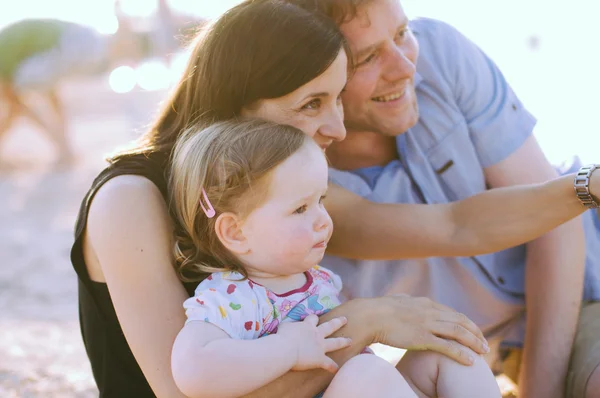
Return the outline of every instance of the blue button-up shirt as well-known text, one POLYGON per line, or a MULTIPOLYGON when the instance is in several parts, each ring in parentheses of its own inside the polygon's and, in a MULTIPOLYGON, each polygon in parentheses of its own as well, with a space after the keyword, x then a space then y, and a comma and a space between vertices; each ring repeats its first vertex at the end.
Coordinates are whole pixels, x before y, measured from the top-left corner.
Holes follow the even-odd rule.
MULTIPOLYGON (((536 120, 523 106, 497 67, 478 47, 449 25, 430 19, 417 19, 410 23, 420 46, 415 82, 420 118, 417 124, 397 139, 400 154, 404 153, 413 180, 398 159, 385 166, 349 171, 330 170, 331 181, 373 201, 389 203, 445 203, 462 199, 486 190, 484 169, 505 159, 517 150, 532 133, 536 120)), ((479 325, 488 337, 500 336, 517 344, 523 340, 522 317, 524 306, 524 271, 526 255, 525 245, 521 245, 501 252, 473 257, 416 259, 387 261, 358 261, 326 256, 322 264, 341 275, 344 282, 344 291, 348 297, 366 297, 402 293, 429 297, 466 314, 479 325)), ((600 298, 600 239, 594 224, 592 211, 584 216, 587 244, 585 299, 600 298)))

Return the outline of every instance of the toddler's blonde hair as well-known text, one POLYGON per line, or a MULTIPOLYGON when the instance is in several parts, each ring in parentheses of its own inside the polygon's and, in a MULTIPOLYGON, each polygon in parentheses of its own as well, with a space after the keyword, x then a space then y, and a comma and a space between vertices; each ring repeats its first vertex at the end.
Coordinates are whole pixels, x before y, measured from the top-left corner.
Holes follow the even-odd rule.
POLYGON ((247 277, 247 273, 241 263, 220 241, 215 231, 215 223, 220 213, 231 212, 244 217, 261 204, 267 195, 270 172, 302 147, 310 138, 297 128, 256 119, 222 121, 203 129, 197 126, 186 130, 177 141, 172 154, 169 176, 170 208, 176 220, 175 251, 176 268, 182 281, 199 281, 209 273, 227 270, 236 271, 247 277), (206 204, 202 194, 203 188, 216 212, 214 217, 208 218, 201 206, 206 204))

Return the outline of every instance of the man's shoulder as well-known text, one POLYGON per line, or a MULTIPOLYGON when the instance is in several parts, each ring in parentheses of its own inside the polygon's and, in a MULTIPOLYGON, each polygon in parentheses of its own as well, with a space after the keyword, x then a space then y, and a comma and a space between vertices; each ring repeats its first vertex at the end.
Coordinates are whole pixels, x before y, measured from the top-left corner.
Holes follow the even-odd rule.
POLYGON ((410 21, 409 25, 421 45, 422 42, 437 44, 451 40, 456 36, 461 36, 460 32, 454 27, 448 23, 437 19, 422 17, 418 17, 410 21))
POLYGON ((457 30, 446 22, 437 19, 425 17, 418 17, 410 20, 409 25, 412 30, 416 33, 429 33, 434 34, 439 33, 442 31, 457 30))
POLYGON ((443 21, 429 18, 417 18, 410 21, 410 27, 414 34, 419 44, 419 58, 417 64, 418 69, 420 64, 427 64, 429 68, 438 69, 443 69, 449 66, 455 69, 457 61, 461 58, 456 55, 459 53, 464 56, 468 55, 467 53, 472 50, 472 45, 468 39, 457 29, 453 26, 443 21))
POLYGON ((417 18, 410 21, 410 27, 419 44, 419 54, 417 64, 417 74, 415 81, 417 88, 423 80, 430 86, 440 89, 447 86, 449 82, 453 81, 454 72, 457 66, 457 54, 461 52, 459 41, 460 33, 453 27, 447 23, 439 20, 428 18, 417 18))

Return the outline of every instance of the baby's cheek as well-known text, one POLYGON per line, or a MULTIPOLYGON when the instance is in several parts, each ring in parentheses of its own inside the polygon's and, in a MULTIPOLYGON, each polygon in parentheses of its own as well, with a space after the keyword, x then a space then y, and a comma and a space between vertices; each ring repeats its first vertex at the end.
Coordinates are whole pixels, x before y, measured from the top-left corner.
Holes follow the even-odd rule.
POLYGON ((314 242, 314 235, 311 229, 303 228, 298 228, 294 230, 290 241, 294 242, 295 250, 299 253, 306 253, 307 250, 311 249, 313 245, 318 242, 314 242))
POLYGON ((316 243, 313 240, 313 235, 312 231, 305 228, 296 227, 298 228, 291 228, 287 231, 278 235, 276 244, 279 245, 282 255, 287 256, 301 255, 304 256, 309 249, 316 243))

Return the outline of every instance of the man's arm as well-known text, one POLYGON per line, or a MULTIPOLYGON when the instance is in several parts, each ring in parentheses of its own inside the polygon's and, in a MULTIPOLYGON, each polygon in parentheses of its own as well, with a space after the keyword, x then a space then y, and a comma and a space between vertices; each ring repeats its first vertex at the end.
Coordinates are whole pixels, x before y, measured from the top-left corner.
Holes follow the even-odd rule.
MULTIPOLYGON (((537 397, 559 398, 563 396, 564 384, 577 323, 582 296, 585 259, 584 234, 580 218, 576 218, 533 241, 527 244, 527 255, 525 276, 526 296, 526 330, 523 360, 519 380, 519 395, 526 398, 537 397)), ((503 161, 485 170, 487 181, 493 187, 533 183, 537 183, 556 177, 556 173, 545 157, 533 136, 527 140, 523 146, 503 161)))
MULTIPOLYGON (((579 201, 574 193, 572 176, 564 176, 542 184, 514 186, 488 190, 456 202, 441 204, 389 204, 372 202, 331 183, 325 204, 335 224, 335 230, 328 246, 328 253, 341 257, 372 260, 418 258, 437 256, 470 256, 500 251, 532 240, 583 213, 586 209, 579 201)), ((595 172, 589 187, 592 192, 600 192, 600 172, 595 172)))

